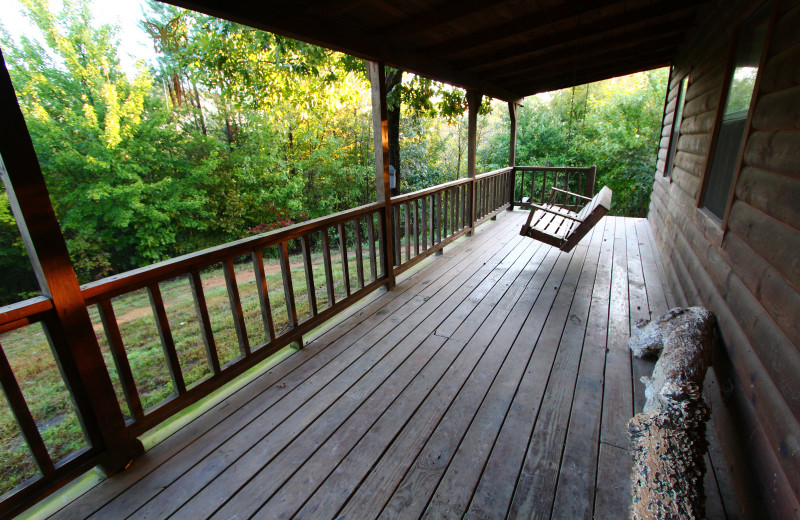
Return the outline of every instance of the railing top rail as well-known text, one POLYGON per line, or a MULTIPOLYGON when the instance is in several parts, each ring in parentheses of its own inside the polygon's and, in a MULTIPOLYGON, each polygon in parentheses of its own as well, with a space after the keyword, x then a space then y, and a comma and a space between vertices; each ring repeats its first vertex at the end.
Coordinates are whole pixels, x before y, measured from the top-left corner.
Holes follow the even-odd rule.
POLYGON ((300 236, 372 213, 383 207, 381 203, 373 203, 333 214, 299 223, 290 226, 199 251, 115 275, 83 285, 81 289, 87 305, 96 303, 102 299, 138 289, 154 283, 187 273, 194 268, 203 268, 222 261, 245 254, 255 249, 268 247, 300 236))
POLYGON ((513 168, 518 171, 544 171, 563 172, 567 171, 574 172, 576 171, 585 172, 591 171, 596 166, 582 167, 558 167, 536 166, 514 166, 513 168))
POLYGON ((6 306, 0 307, 0 328, 15 321, 28 319, 35 316, 42 314, 52 309, 53 305, 51 300, 43 295, 32 298, 11 304, 6 306))
POLYGON ((454 187, 470 183, 472 179, 468 178, 459 179, 420 190, 406 194, 396 196, 391 198, 391 202, 394 204, 404 202, 432 194, 454 187))
POLYGON ((506 167, 476 175, 476 180, 483 178, 499 175, 510 171, 514 169, 514 167, 506 167))

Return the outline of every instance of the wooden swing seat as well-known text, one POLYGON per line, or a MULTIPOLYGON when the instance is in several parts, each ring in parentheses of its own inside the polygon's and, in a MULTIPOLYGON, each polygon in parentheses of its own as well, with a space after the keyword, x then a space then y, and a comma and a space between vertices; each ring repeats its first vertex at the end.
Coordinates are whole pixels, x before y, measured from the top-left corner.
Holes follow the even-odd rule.
POLYGON ((553 187, 549 201, 543 205, 531 204, 532 208, 526 222, 522 227, 520 234, 553 246, 565 252, 569 252, 608 211, 611 205, 612 191, 605 185, 592 199, 581 195, 553 187), (575 212, 552 202, 558 193, 569 195, 586 202, 580 210, 575 212))

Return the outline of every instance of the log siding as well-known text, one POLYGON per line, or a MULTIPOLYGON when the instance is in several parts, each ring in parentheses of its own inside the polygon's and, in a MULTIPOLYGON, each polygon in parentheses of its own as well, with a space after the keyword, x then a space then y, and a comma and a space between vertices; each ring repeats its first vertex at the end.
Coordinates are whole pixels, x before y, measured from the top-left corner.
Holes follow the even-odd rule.
MULTIPOLYGON (((681 304, 705 305, 716 314, 722 341, 715 353, 715 365, 708 393, 713 402, 712 420, 727 455, 745 516, 769 514, 772 518, 798 518, 800 511, 800 364, 800 223, 800 31, 800 0, 782 0, 774 9, 774 26, 766 41, 767 50, 751 108, 752 115, 725 226, 699 208, 700 192, 713 152, 713 137, 738 27, 761 3, 741 0, 726 9, 726 16, 701 21, 679 57, 670 82, 661 136, 670 135, 680 78, 690 73, 690 79, 671 180, 663 175, 664 161, 658 162, 648 218, 661 253, 672 290, 681 304)), ((666 154, 669 138, 661 140, 660 154, 666 154)))

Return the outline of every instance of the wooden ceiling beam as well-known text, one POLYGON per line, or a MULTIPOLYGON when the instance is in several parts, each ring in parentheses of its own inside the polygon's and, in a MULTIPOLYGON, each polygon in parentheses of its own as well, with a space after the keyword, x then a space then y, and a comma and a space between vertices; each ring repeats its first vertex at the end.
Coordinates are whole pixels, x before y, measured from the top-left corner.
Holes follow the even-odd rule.
MULTIPOLYGON (((450 39, 439 44, 429 46, 418 50, 434 58, 441 58, 454 54, 465 52, 477 47, 497 42, 515 35, 532 31, 549 25, 580 16, 584 12, 580 2, 568 1, 563 5, 520 18, 515 21, 480 30, 459 38, 450 39)), ((614 4, 621 4, 620 0, 599 0, 592 5, 593 10, 604 8, 614 4)))
POLYGON ((172 4, 254 27, 373 61, 383 62, 391 66, 463 88, 478 90, 488 96, 506 101, 520 99, 520 94, 470 73, 453 68, 449 63, 431 59, 426 54, 414 52, 390 43, 380 35, 369 35, 361 28, 332 23, 330 19, 305 12, 299 12, 297 8, 276 0, 267 0, 257 3, 244 0, 166 0, 172 4))
POLYGON ((474 56, 453 62, 455 68, 463 68, 473 71, 502 60, 510 56, 518 57, 535 52, 541 46, 554 46, 569 42, 577 37, 595 36, 622 30, 634 26, 650 25, 653 31, 663 30, 663 26, 668 23, 686 23, 677 21, 691 18, 694 14, 694 8, 697 4, 696 0, 670 0, 666 2, 662 2, 640 9, 633 10, 616 17, 599 20, 588 25, 560 32, 556 34, 544 35, 532 39, 523 43, 496 49, 478 56, 474 56))
POLYGON ((379 31, 383 38, 404 41, 421 33, 435 29, 491 8, 495 8, 511 0, 452 0, 431 10, 416 14, 412 18, 384 28, 379 31))
POLYGON ((685 32, 686 27, 681 27, 668 33, 654 33, 651 28, 647 27, 633 32, 618 35, 613 38, 595 42, 596 38, 584 39, 556 48, 550 48, 539 51, 535 54, 483 72, 491 76, 495 82, 513 82, 513 78, 544 68, 559 68, 572 56, 599 57, 633 48, 649 49, 651 45, 660 46, 666 43, 676 43, 685 32))

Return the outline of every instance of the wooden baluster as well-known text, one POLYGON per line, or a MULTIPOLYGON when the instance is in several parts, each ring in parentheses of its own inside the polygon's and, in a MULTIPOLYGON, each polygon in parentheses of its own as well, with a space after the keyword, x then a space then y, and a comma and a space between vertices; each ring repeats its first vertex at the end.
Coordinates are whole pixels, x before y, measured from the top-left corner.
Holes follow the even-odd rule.
POLYGON ((404 221, 405 245, 405 249, 406 261, 411 260, 410 251, 410 225, 411 227, 410 218, 410 206, 407 201, 404 205, 405 216, 404 221))
POLYGON ((419 255, 420 251, 419 217, 418 213, 419 209, 418 204, 419 199, 415 199, 412 203, 413 209, 413 223, 414 245, 414 252, 415 256, 419 255))
POLYGON ((354 228, 356 262, 358 283, 359 283, 359 288, 365 287, 364 274, 362 242, 361 223, 361 218, 359 217, 353 220, 354 228))
POLYGON ((301 237, 301 246, 305 273, 308 298, 312 317, 318 315, 317 301, 315 291, 315 287, 313 275, 313 269, 310 249, 311 249, 309 237, 307 234, 301 237))
POLYGON ((449 229, 449 190, 444 190, 441 195, 442 201, 442 211, 441 220, 442 222, 441 226, 442 230, 441 237, 443 239, 447 238, 449 229))
POLYGON ((456 220, 457 216, 458 196, 458 187, 450 189, 451 195, 451 203, 450 207, 451 213, 450 217, 451 221, 451 233, 454 234, 458 231, 457 226, 456 220))
POLYGON ((149 297, 154 316, 156 319, 157 328, 167 363, 167 365, 176 393, 180 395, 186 392, 186 388, 169 324, 158 282, 147 287, 149 297))
POLYGON ((392 205, 392 215, 394 238, 394 265, 397 266, 401 265, 401 246, 400 223, 400 205, 392 205))
POLYGON ((343 278, 345 287, 346 295, 350 297, 351 291, 349 272, 349 266, 346 242, 346 237, 344 224, 340 222, 337 226, 339 236, 340 254, 342 262, 343 274, 343 278))
POLYGON ((288 249, 288 243, 285 241, 280 244, 279 256, 282 275, 285 298, 287 309, 287 316, 290 328, 296 328, 298 320, 292 280, 290 268, 290 263, 288 249))
POLYGON ((113 308, 111 300, 107 299, 101 301, 98 305, 98 310, 108 343, 115 365, 126 401, 132 417, 137 421, 142 419, 144 415, 139 395, 126 352, 113 308))
MULTIPOLYGON (((335 293, 333 280, 332 265, 330 247, 328 232, 328 228, 321 230, 322 244, 322 251, 325 274, 326 282, 326 287, 328 299, 328 306, 331 307, 335 304, 335 293)), ((373 226, 369 225, 372 221, 371 214, 368 224, 368 230, 370 237, 370 255, 373 277, 373 281, 377 278, 376 273, 376 263, 375 246, 373 236, 373 226)))
POLYGON ((431 216, 432 244, 433 245, 437 244, 440 240, 439 222, 440 212, 440 203, 439 194, 437 193, 431 195, 431 209, 432 207, 431 216))
POLYGON ((428 249, 428 226, 427 201, 427 197, 421 197, 422 211, 422 250, 425 251, 428 249))
POLYGON ((33 455, 40 472, 45 477, 51 476, 55 470, 53 462, 43 441, 35 421, 28 407, 23 394, 17 382, 1 344, 0 347, 0 383, 19 427, 33 455))
MULTIPOLYGON (((261 249, 258 249, 251 254, 251 256, 254 268, 256 284, 261 308, 262 320, 270 342, 274 341, 275 337, 274 323, 271 308, 263 261, 263 255, 261 249)), ((209 324, 209 334, 210 332, 210 322, 209 324)))
POLYGON ((237 336, 241 355, 245 357, 250 355, 250 346, 243 313, 238 287, 233 259, 228 259, 225 263, 224 273, 233 319, 234 326, 237 336))
MULTIPOLYGON (((370 271, 371 275, 371 281, 377 280, 377 271, 376 252, 374 230, 374 213, 367 216, 367 230, 369 246, 370 271)), ((323 235, 327 238, 327 231, 323 231, 323 235)), ((328 252, 327 260, 330 261, 328 252)))

